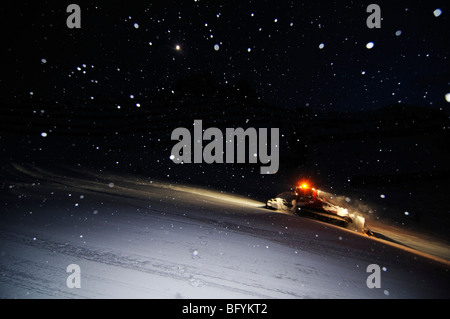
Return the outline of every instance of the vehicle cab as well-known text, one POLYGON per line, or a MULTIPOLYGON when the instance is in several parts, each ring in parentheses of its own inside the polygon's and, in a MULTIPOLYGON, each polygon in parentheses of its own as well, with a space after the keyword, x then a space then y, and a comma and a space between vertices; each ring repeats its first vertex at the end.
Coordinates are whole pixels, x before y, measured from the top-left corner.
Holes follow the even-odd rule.
POLYGON ((318 192, 315 188, 311 188, 306 184, 304 183, 299 186, 295 188, 295 198, 297 201, 304 202, 312 202, 316 201, 318 193, 318 192))

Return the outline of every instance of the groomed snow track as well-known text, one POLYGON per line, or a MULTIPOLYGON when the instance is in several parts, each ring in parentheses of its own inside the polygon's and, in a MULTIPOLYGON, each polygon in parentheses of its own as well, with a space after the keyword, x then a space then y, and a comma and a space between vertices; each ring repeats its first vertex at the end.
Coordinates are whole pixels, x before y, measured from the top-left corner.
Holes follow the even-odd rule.
POLYGON ((142 177, 76 168, 45 168, 28 165, 8 164, 1 167, 3 178, 1 186, 3 205, 0 229, 0 298, 449 298, 449 261, 378 238, 371 238, 355 232, 322 222, 264 209, 264 204, 244 197, 187 185, 178 185, 142 177), (381 266, 381 288, 368 289, 366 282, 369 275, 366 270, 371 263, 381 266), (67 266, 71 264, 78 264, 81 270, 81 288, 67 288, 67 266))

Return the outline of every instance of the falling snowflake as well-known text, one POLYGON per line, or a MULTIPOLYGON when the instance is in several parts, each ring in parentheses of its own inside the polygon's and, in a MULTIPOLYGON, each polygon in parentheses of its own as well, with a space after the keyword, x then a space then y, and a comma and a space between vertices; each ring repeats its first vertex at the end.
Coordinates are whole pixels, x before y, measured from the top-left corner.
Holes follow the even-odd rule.
POLYGON ((445 95, 445 99, 449 104, 450 102, 450 93, 446 93, 445 95))
POLYGON ((433 13, 435 17, 439 17, 442 13, 442 10, 439 8, 438 8, 434 10, 433 13))

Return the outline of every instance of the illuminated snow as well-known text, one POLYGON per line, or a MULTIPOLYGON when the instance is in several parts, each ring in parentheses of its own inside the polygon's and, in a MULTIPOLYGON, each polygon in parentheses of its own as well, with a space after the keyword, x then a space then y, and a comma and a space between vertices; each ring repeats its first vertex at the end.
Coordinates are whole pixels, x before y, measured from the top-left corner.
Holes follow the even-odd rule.
POLYGON ((446 93, 445 96, 445 100, 450 103, 450 93, 446 93))
POLYGON ((374 47, 374 43, 373 42, 369 42, 366 44, 366 48, 368 49, 372 49, 374 47))
POLYGON ((442 13, 442 10, 439 8, 438 8, 434 10, 433 13, 435 17, 439 17, 442 13))

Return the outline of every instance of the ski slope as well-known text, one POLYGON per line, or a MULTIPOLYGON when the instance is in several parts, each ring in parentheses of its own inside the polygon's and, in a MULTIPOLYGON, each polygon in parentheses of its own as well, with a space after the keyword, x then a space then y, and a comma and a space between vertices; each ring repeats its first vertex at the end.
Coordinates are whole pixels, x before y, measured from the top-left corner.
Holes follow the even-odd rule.
POLYGON ((380 238, 368 237, 359 233, 321 222, 263 209, 264 203, 248 198, 193 186, 172 184, 142 177, 75 168, 44 168, 14 164, 2 167, 2 220, 0 224, 0 298, 446 298, 450 298, 448 248, 424 239, 422 243, 413 247, 405 243, 417 242, 419 238, 379 223, 375 226, 380 238), (370 274, 366 270, 371 263, 381 266, 381 288, 368 289, 366 282, 370 274), (69 264, 80 265, 81 288, 68 288, 66 281, 70 274, 66 271, 69 264), (386 240, 395 234, 395 240, 386 240))

